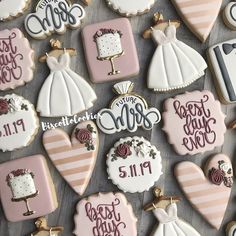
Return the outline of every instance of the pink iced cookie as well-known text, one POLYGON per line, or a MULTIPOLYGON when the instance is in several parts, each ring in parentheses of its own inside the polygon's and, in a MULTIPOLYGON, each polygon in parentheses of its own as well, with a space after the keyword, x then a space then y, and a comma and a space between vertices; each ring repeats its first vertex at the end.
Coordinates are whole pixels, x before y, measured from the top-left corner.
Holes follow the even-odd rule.
POLYGON ((176 152, 181 155, 185 155, 187 154, 194 155, 198 153, 201 153, 212 150, 216 147, 222 145, 224 141, 224 135, 226 131, 226 127, 224 122, 225 116, 221 110, 220 102, 216 100, 211 92, 206 90, 201 92, 199 91, 190 92, 165 100, 164 107, 165 112, 162 114, 164 122, 163 130, 167 133, 169 143, 173 145, 176 152))
POLYGON ((34 68, 33 55, 34 53, 30 46, 29 42, 24 36, 20 30, 16 28, 10 30, 6 30, 0 31, 0 90, 14 89, 15 88, 23 85, 28 82, 30 82, 33 78, 33 72, 34 68))
POLYGON ((139 64, 137 52, 133 35, 131 26, 129 20, 124 18, 115 19, 87 26, 83 29, 82 34, 83 41, 86 59, 87 64, 91 80, 95 83, 109 82, 109 81, 128 78, 137 75, 139 72, 139 64))
POLYGON ((133 212, 132 206, 128 203, 126 197, 121 193, 100 193, 89 197, 80 201, 77 206, 77 213, 75 216, 75 227, 74 234, 77 236, 93 236, 104 235, 137 236, 137 231, 136 224, 137 220, 133 212))
POLYGON ((218 154, 209 160, 206 166, 205 171, 205 175, 201 168, 195 164, 191 162, 182 162, 178 164, 175 168, 175 175, 183 191, 188 199, 192 204, 199 212, 214 228, 219 229, 223 220, 230 196, 233 183, 233 172, 232 165, 230 159, 226 155, 222 154, 218 154))
POLYGON ((6 217, 9 221, 14 222, 35 218, 46 215, 54 211, 58 206, 56 194, 55 190, 50 174, 45 158, 41 155, 35 155, 7 162, 0 165, 0 196, 4 212, 6 217))

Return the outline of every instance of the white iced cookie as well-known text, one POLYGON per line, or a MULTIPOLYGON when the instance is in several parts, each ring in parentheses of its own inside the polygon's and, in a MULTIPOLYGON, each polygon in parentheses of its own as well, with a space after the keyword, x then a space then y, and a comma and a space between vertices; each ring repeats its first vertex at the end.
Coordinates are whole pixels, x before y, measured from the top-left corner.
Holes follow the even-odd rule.
POLYGON ((25 28, 28 34, 32 37, 36 39, 43 39, 49 36, 55 32, 59 34, 65 33, 67 27, 74 29, 80 27, 81 21, 85 16, 85 12, 82 6, 78 4, 70 4, 70 2, 66 0, 50 0, 52 1, 44 0, 40 0, 37 5, 36 12, 28 15, 25 19, 25 28))
POLYGON ((122 139, 115 143, 114 147, 110 151, 107 156, 107 170, 109 177, 116 186, 120 189, 125 192, 135 193, 136 192, 141 192, 149 190, 160 177, 162 174, 162 168, 160 152, 147 140, 142 137, 138 137, 129 137, 122 139))
POLYGON ((230 222, 227 226, 226 230, 227 236, 236 236, 236 221, 231 221, 233 222, 230 222))
POLYGON ((223 18, 226 25, 232 30, 236 30, 236 2, 230 2, 226 7, 224 10, 223 14, 223 18))
POLYGON ((122 15, 129 17, 130 16, 140 15, 149 11, 152 6, 154 5, 155 1, 155 0, 115 0, 106 0, 107 4, 115 11, 122 15))
POLYGON ((31 1, 32 0, 16 0, 18 1, 1 0, 0 3, 0 21, 2 21, 9 20, 22 14, 26 9, 31 1))
POLYGON ((24 147, 30 144, 33 140, 38 131, 39 122, 34 108, 32 104, 27 100, 24 99, 24 98, 14 94, 13 94, 0 97, 0 149, 4 151, 11 151, 20 148, 24 147))

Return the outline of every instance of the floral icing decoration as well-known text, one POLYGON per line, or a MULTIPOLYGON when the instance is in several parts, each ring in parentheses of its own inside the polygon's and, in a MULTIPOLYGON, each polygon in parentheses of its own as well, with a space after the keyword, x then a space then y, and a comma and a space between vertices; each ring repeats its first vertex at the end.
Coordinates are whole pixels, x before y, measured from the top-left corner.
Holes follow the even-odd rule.
POLYGON ((116 148, 115 153, 116 155, 125 159, 130 155, 132 154, 131 149, 130 151, 130 146, 126 143, 122 144, 121 144, 116 148))
POLYGON ((7 99, 0 99, 0 115, 7 114, 8 112, 9 107, 7 99))
POLYGON ((223 161, 219 161, 218 163, 219 165, 218 169, 214 168, 214 167, 210 170, 209 171, 209 178, 212 183, 216 185, 221 185, 222 183, 227 187, 231 188, 233 184, 233 176, 226 176, 228 173, 228 175, 232 175, 232 169, 230 164, 223 161))
POLYGON ((86 146, 88 151, 93 150, 95 150, 95 147, 94 146, 92 134, 97 132, 93 130, 95 129, 89 124, 88 126, 87 124, 87 128, 83 129, 78 129, 78 127, 75 131, 75 136, 78 141, 82 144, 85 144, 85 148, 86 146))
POLYGON ((110 33, 112 34, 116 34, 117 32, 120 36, 121 38, 122 36, 122 35, 121 31, 116 30, 112 29, 109 29, 103 28, 99 30, 98 30, 94 36, 94 41, 96 41, 96 39, 106 34, 110 34, 110 33))
POLYGON ((29 169, 18 169, 16 170, 15 170, 11 172, 7 175, 6 180, 8 183, 9 186, 9 181, 14 178, 20 176, 22 176, 26 174, 30 174, 32 177, 33 179, 34 177, 33 171, 32 173, 29 169))

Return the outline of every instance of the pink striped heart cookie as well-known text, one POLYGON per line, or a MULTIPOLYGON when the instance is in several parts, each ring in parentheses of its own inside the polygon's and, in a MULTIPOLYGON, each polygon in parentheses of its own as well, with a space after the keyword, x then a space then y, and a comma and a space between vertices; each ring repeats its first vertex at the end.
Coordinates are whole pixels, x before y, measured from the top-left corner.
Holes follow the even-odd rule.
POLYGON ((64 178, 73 189, 81 196, 85 191, 90 179, 96 162, 99 144, 99 140, 98 133, 96 126, 92 121, 86 121, 77 125, 73 132, 71 138, 71 142, 66 132, 61 129, 55 129, 46 131, 43 136, 43 143, 46 150, 50 158, 57 169, 64 178))
POLYGON ((178 164, 175 168, 175 175, 184 193, 191 203, 199 212, 214 228, 219 229, 222 223, 224 216, 228 203, 230 196, 233 183, 233 172, 232 165, 230 159, 226 155, 222 154, 218 154, 209 160, 206 166, 205 171, 205 175, 201 168, 195 164, 191 162, 182 162, 178 164))
POLYGON ((220 10, 222 2, 222 0, 172 0, 172 2, 175 6, 177 10, 180 14, 187 25, 194 34, 203 42, 205 42, 209 35, 213 27, 220 10))

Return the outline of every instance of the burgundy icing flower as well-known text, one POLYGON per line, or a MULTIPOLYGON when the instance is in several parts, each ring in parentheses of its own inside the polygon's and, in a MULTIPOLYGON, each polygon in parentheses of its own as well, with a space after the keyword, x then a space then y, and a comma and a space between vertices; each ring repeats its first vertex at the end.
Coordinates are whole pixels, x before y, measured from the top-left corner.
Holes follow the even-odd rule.
POLYGON ((116 148, 115 153, 116 155, 123 158, 127 158, 127 156, 131 155, 131 153, 130 146, 128 144, 124 143, 125 144, 121 144, 116 148))
POLYGON ((212 183, 216 185, 222 185, 220 184, 224 181, 225 173, 225 172, 220 169, 212 168, 209 172, 209 178, 212 183))
POLYGON ((91 132, 86 129, 80 129, 76 132, 75 136, 76 134, 76 139, 81 143, 83 144, 92 140, 92 136, 91 132))
POLYGON ((7 100, 5 99, 0 99, 0 115, 5 114, 7 114, 8 113, 9 105, 7 100))

